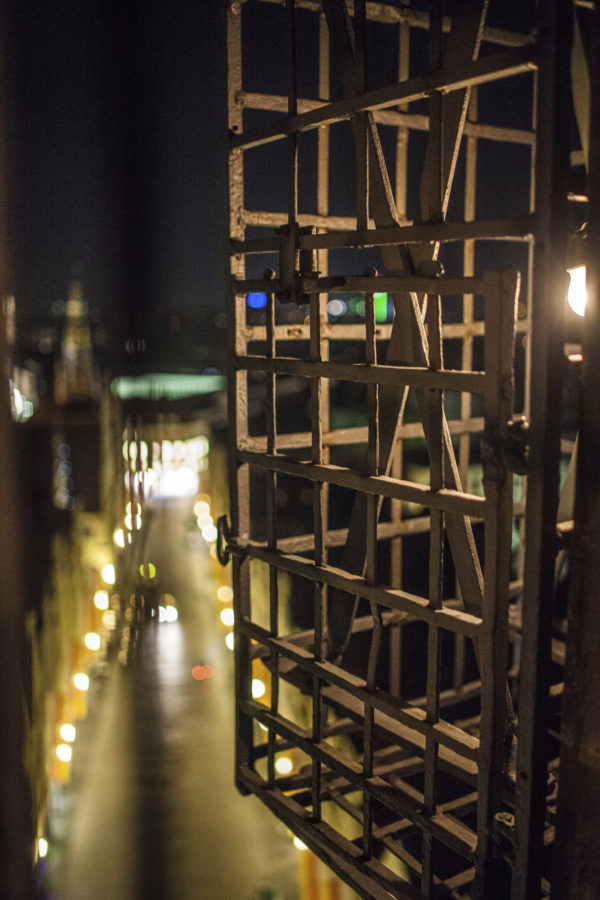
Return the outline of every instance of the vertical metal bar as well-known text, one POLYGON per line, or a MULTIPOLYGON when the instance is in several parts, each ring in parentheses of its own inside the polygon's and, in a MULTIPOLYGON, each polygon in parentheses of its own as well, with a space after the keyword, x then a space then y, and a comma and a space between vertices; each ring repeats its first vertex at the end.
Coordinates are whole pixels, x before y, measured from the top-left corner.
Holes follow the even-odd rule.
POLYGON ((598 896, 600 892, 600 856, 598 852, 598 823, 600 815, 600 766, 598 749, 600 745, 600 676, 598 594, 600 579, 600 469, 598 465, 598 449, 600 445, 600 411, 598 401, 600 373, 600 146, 598 129, 600 120, 600 12, 597 6, 590 34, 590 134, 588 188, 589 199, 587 251, 587 288, 588 294, 583 341, 583 378, 581 399, 572 561, 572 577, 569 601, 557 830, 554 851, 555 863, 552 884, 552 900, 566 900, 598 896))
MULTIPOLYGON (((403 126, 398 126, 396 134, 395 201, 399 221, 407 221, 407 173, 408 149, 410 130, 403 126)), ((402 696, 402 651, 403 629, 400 625, 390 628, 389 644, 390 648, 389 679, 389 691, 394 696, 402 696)), ((398 81, 404 81, 409 77, 410 67, 410 27, 407 21, 399 23, 398 58, 398 81)), ((395 587, 402 587, 402 554, 403 542, 401 537, 391 541, 390 550, 390 584, 395 587)), ((402 476, 402 452, 403 443, 401 439, 392 451, 392 458, 390 474, 399 480, 402 476)), ((402 502, 392 499, 390 511, 391 521, 398 524, 402 518, 402 502)), ((399 104, 398 109, 402 113, 408 109, 408 104, 399 104)))
MULTIPOLYGON (((328 461, 328 453, 323 444, 323 432, 329 429, 329 406, 328 383, 326 379, 316 377, 311 380, 311 458, 313 463, 320 464, 328 461)), ((325 483, 313 482, 313 527, 315 539, 315 566, 327 563, 326 535, 328 522, 328 487, 325 483)), ((323 336, 323 324, 327 323, 328 317, 327 307, 328 294, 310 296, 310 359, 316 361, 328 360, 329 354, 328 340, 323 336)), ((317 188, 317 212, 321 217, 329 214, 329 126, 322 126, 318 129, 317 188)), ((315 581, 314 590, 314 654, 317 661, 323 661, 327 653, 326 637, 327 633, 327 586, 315 581)), ((319 47, 318 70, 319 97, 325 101, 330 96, 329 33, 324 15, 321 11, 319 19, 319 47)), ((321 681, 315 675, 312 686, 312 738, 316 744, 322 740, 325 721, 325 710, 321 694, 321 681)), ((311 793, 312 813, 315 821, 321 821, 321 764, 318 759, 312 759, 311 793)), ((328 271, 328 250, 320 250, 318 254, 318 269, 325 275, 328 271)))
POLYGON ((572 4, 548 3, 540 5, 537 116, 535 211, 538 223, 535 238, 530 344, 532 373, 530 394, 529 469, 527 478, 524 575, 516 795, 516 840, 512 900, 525 900, 538 894, 540 884, 546 797, 548 749, 548 704, 556 535, 555 530, 559 480, 562 381, 562 357, 567 209, 568 148, 563 139, 566 113, 570 108, 569 85, 569 53, 571 44, 572 4))
MULTIPOLYGON (((238 461, 238 442, 248 435, 248 406, 247 372, 236 369, 235 360, 237 355, 246 355, 247 347, 245 338, 246 310, 245 296, 229 292, 227 304, 228 332, 228 386, 230 495, 231 532, 234 537, 243 539, 248 537, 250 524, 249 505, 250 478, 248 464, 240 465, 238 461)), ((245 790, 237 779, 237 774, 242 766, 251 764, 253 753, 253 719, 241 710, 241 702, 251 698, 251 659, 249 639, 236 628, 235 634, 236 735, 235 766, 237 783, 241 790, 245 790)), ((242 132, 242 110, 239 100, 242 88, 241 3, 230 2, 227 13, 228 95, 228 121, 230 132, 242 132)), ((229 153, 228 167, 230 236, 243 240, 245 232, 243 221, 244 198, 243 155, 241 150, 234 150, 229 153)), ((233 560, 232 583, 234 594, 234 608, 235 622, 239 623, 250 616, 250 562, 235 556, 233 560)), ((227 276, 243 277, 246 271, 243 255, 232 258, 227 276)))
MULTIPOLYGON (((430 409, 430 438, 428 443, 430 460, 430 486, 434 492, 444 487, 443 391, 434 388, 431 392, 430 409)), ((443 605, 442 583, 443 571, 444 527, 443 510, 430 509, 429 585, 429 606, 438 609, 443 605)), ((434 723, 439 720, 439 703, 441 648, 439 628, 432 624, 428 626, 426 697, 427 722, 434 723)), ((443 351, 441 331, 441 298, 437 295, 428 295, 425 315, 429 342, 429 365, 431 369, 443 368, 443 351)), ((438 743, 428 734, 425 743, 424 776, 424 813, 430 817, 434 814, 436 805, 437 783, 438 743)), ((431 834, 424 830, 422 845, 422 865, 421 888, 424 896, 430 896, 433 882, 433 843, 431 834)))
POLYGON ((484 276, 485 318, 484 362, 486 376, 485 403, 485 443, 483 447, 483 477, 486 502, 484 515, 485 539, 484 592, 479 647, 479 664, 481 676, 481 714, 477 812, 478 820, 477 875, 473 890, 474 898, 505 897, 507 888, 501 867, 495 865, 493 839, 494 817, 501 807, 502 780, 506 765, 507 746, 512 739, 512 733, 507 730, 507 692, 506 681, 512 521, 512 474, 507 468, 502 447, 503 429, 512 416, 514 386, 513 357, 516 311, 520 279, 518 272, 487 272, 484 276))
MULTIPOLYGON (((268 372, 266 376, 266 394, 265 403, 267 438, 267 452, 270 456, 276 453, 277 414, 276 409, 276 373, 268 372)), ((277 474, 269 470, 267 477, 266 505, 267 509, 267 543, 270 549, 275 549, 277 544, 276 505, 277 474)), ((278 637, 278 590, 277 567, 269 565, 269 612, 270 630, 273 637, 278 637)), ((267 295, 266 318, 266 358, 273 359, 276 355, 275 328, 275 298, 272 293, 267 295)), ((271 688, 270 706, 272 714, 277 715, 279 702, 279 654, 272 652, 270 658, 271 688)), ((268 738, 268 753, 267 760, 268 780, 271 785, 275 782, 275 757, 276 733, 269 727, 268 738)))

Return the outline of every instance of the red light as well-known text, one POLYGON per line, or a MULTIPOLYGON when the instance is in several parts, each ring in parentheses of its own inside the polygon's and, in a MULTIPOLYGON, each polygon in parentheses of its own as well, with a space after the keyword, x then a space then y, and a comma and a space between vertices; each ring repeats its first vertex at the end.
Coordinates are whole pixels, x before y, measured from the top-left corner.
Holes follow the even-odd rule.
POLYGON ((210 665, 198 665, 192 668, 192 677, 196 680, 200 681, 214 677, 215 672, 213 667, 210 665))

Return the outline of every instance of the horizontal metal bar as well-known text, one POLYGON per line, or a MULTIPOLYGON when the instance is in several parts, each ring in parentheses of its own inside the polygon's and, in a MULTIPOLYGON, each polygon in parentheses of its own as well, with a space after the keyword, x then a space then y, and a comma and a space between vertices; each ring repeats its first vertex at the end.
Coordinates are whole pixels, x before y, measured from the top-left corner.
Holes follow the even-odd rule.
MULTIPOLYGON (((428 12, 412 8, 404 5, 392 6, 388 3, 366 2, 366 19, 388 24, 400 24, 404 23, 417 28, 428 29, 430 20, 428 12)), ((534 38, 532 34, 485 26, 483 30, 483 41, 509 47, 522 46, 533 43, 534 38)), ((321 11, 321 0, 296 0, 296 7, 306 9, 317 13, 321 11)), ((450 32, 452 20, 449 16, 443 16, 442 21, 442 31, 450 32)), ((262 2, 271 3, 275 5, 284 5, 285 0, 262 0, 262 2)), ((584 0, 575 0, 575 5, 590 5, 584 0)), ((349 14, 353 13, 353 0, 348 1, 349 14)))
MULTIPOLYGON (((345 341, 365 340, 365 324, 346 324, 339 322, 323 323, 321 327, 321 335, 323 339, 345 341)), ((447 339, 461 339, 483 335, 485 331, 484 321, 476 321, 468 323, 443 323, 442 328, 442 338, 447 339)), ((297 323, 293 325, 280 325, 275 327, 275 337, 276 341, 294 340, 310 340, 310 324, 297 323)), ((242 326, 238 329, 240 338, 248 343, 267 340, 265 326, 242 326)), ((392 324, 378 324, 375 331, 377 340, 390 340, 392 324)), ((529 330, 529 324, 525 318, 516 322, 516 331, 523 334, 529 330)))
POLYGON ((264 469, 323 483, 332 484, 369 494, 374 494, 393 499, 406 500, 431 509, 438 509, 466 516, 484 517, 486 507, 486 498, 444 487, 436 492, 423 485, 383 475, 377 476, 363 474, 351 468, 328 464, 314 464, 278 455, 266 454, 256 454, 245 451, 238 451, 238 461, 264 469))
MULTIPOLYGON (((305 731, 280 715, 274 715, 263 705, 251 700, 242 700, 240 704, 244 711, 281 736, 290 740, 310 757, 317 760, 348 780, 358 790, 364 791, 387 807, 412 820, 421 827, 425 828, 441 841, 469 860, 475 849, 477 840, 474 832, 462 823, 441 813, 429 817, 424 815, 415 800, 403 793, 401 788, 391 785, 379 776, 364 777, 361 763, 353 760, 326 742, 315 743, 305 731)), ((397 741, 407 740, 411 743, 424 741, 421 736, 412 732, 415 742, 404 734, 412 731, 392 721, 397 741)), ((467 765, 466 761, 444 748, 440 748, 440 758, 450 756, 467 765)))
POLYGON ((328 866, 362 896, 371 900, 389 900, 391 890, 395 896, 412 900, 419 900, 421 894, 406 881, 379 862, 376 858, 365 859, 362 850, 323 821, 315 822, 312 812, 308 811, 293 798, 287 796, 278 788, 268 784, 257 773, 247 766, 242 766, 238 771, 238 778, 245 789, 254 794, 308 846, 315 854, 323 859, 328 866))
MULTIPOLYGON (((368 426, 357 426, 352 428, 343 428, 323 433, 323 446, 332 446, 349 445, 359 443, 366 443, 368 439, 368 426)), ((277 434, 275 447, 277 451, 289 449, 309 449, 311 445, 311 432, 306 432, 277 434)), ((468 419, 448 419, 448 426, 451 434, 470 434, 482 432, 484 428, 484 420, 481 416, 468 419)), ((398 440, 412 438, 424 438, 424 432, 422 423, 417 421, 404 423, 398 426, 397 433, 398 440)), ((267 446, 266 436, 245 436, 240 438, 238 448, 261 453, 266 452, 267 446)))
MULTIPOLYGON (((329 292, 344 293, 364 292, 425 293, 444 295, 471 294, 481 294, 483 290, 483 280, 475 277, 462 277, 442 276, 435 278, 422 277, 417 275, 395 276, 386 275, 378 276, 333 275, 325 277, 300 277, 298 281, 298 289, 301 294, 312 294, 329 292)), ((262 291, 266 293, 278 293, 281 287, 280 279, 239 279, 232 277, 231 284, 235 295, 241 295, 256 291, 262 291)))
POLYGON ((358 113, 396 105, 401 102, 410 102, 428 97, 433 92, 448 93, 468 87, 536 70, 535 47, 530 45, 485 56, 461 65, 438 70, 426 76, 419 76, 402 82, 390 84, 354 97, 329 103, 322 107, 294 116, 283 118, 240 134, 233 134, 231 138, 231 149, 248 149, 281 139, 291 134, 311 130, 320 126, 349 119, 358 113))
MULTIPOLYGON (((356 228, 356 218, 347 216, 322 215, 309 213, 298 213, 296 220, 300 227, 309 226, 331 230, 352 230, 356 228)), ((242 209, 240 213, 240 224, 245 227, 258 227, 277 228, 288 224, 289 218, 288 213, 264 210, 254 210, 242 209)))
POLYGON ((292 661, 303 670, 329 684, 340 688, 404 725, 408 728, 435 741, 441 745, 450 749, 461 756, 476 762, 478 758, 479 742, 477 738, 441 719, 434 723, 428 722, 425 710, 419 707, 402 703, 384 691, 378 689, 375 693, 367 688, 366 681, 327 661, 321 662, 316 661, 312 653, 282 638, 273 638, 267 630, 251 622, 243 621, 238 626, 243 633, 284 657, 292 661))
MULTIPOLYGON (((534 146, 536 139, 535 131, 491 125, 485 123, 466 121, 462 132, 466 135, 502 142, 534 146)), ((392 127, 399 127, 419 131, 429 131, 429 116, 425 115, 389 109, 378 109, 372 112, 376 123, 392 127)), ((236 98, 238 104, 244 108, 287 113, 288 103, 287 97, 282 95, 254 93, 241 91, 236 98)), ((325 106, 327 101, 305 99, 298 99, 298 112, 303 113, 325 106)))
POLYGON ((282 375, 295 375, 308 378, 319 377, 358 383, 387 385, 401 387, 405 385, 419 387, 483 394, 486 389, 486 373, 444 369, 436 370, 420 367, 384 365, 372 365, 361 363, 343 363, 337 362, 304 360, 294 357, 279 357, 273 358, 253 355, 235 357, 235 367, 240 370, 276 373, 282 375))
POLYGON ((350 594, 372 600, 385 607, 407 613, 420 620, 452 632, 476 639, 482 622, 477 616, 447 606, 437 609, 430 606, 428 598, 421 597, 396 588, 370 584, 362 576, 352 574, 329 564, 316 567, 312 561, 297 555, 278 552, 254 541, 238 541, 234 539, 230 545, 232 550, 237 551, 251 558, 258 559, 283 570, 308 580, 322 583, 350 594))
MULTIPOLYGON (((298 245, 300 249, 326 249, 350 247, 369 247, 427 242, 449 242, 469 240, 517 237, 522 238, 532 235, 535 229, 535 218, 532 214, 520 217, 504 219, 485 219, 437 224, 413 225, 370 229, 365 231, 349 231, 330 232, 326 234, 300 235, 298 245)), ((233 239, 230 243, 231 253, 278 252, 280 244, 279 237, 274 237, 242 241, 233 239)))

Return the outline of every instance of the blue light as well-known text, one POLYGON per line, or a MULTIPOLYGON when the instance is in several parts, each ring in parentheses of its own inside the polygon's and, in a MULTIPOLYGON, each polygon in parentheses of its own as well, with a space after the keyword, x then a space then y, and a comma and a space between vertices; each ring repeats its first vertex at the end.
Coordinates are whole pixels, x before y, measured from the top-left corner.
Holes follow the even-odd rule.
POLYGON ((265 293, 259 292, 251 292, 247 297, 247 305, 254 309, 260 309, 266 306, 267 302, 267 297, 265 293))

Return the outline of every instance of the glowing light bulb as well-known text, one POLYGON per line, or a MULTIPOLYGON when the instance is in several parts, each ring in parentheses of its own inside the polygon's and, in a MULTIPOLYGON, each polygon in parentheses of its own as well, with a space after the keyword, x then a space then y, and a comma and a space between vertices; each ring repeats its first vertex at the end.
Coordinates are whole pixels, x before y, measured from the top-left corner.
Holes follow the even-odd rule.
POLYGON ((87 691, 89 688, 89 678, 87 674, 79 672, 74 675, 73 680, 74 685, 78 690, 83 691, 87 691))
POLYGON ((67 744, 59 744, 56 748, 56 754, 59 760, 63 762, 70 762, 72 758, 72 751, 71 747, 67 744))
POLYGON ((221 610, 220 617, 221 622, 226 626, 229 627, 233 626, 234 622, 234 610, 228 607, 221 610))
POLYGON ((67 743, 74 743, 76 736, 76 729, 74 725, 70 723, 64 723, 59 730, 60 737, 67 743))
POLYGON ((587 302, 586 267, 583 265, 572 268, 568 270, 570 278, 567 299, 570 307, 578 316, 584 316, 587 302))
POLYGON ((109 593, 105 590, 97 590, 94 595, 93 601, 96 608, 102 611, 109 609, 109 593))
POLYGON ((101 573, 102 578, 105 583, 110 585, 114 585, 116 580, 115 566, 112 564, 107 564, 103 566, 101 573))
POLYGON ((85 646, 89 649, 93 651, 98 651, 101 646, 101 639, 100 635, 95 632, 90 632, 85 635, 84 640, 85 646))
POLYGON ((293 765, 292 760, 288 757, 284 756, 278 758, 275 762, 275 769, 278 773, 282 775, 286 775, 291 773, 293 769, 293 765))
POLYGON ((233 591, 231 587, 227 585, 221 585, 217 591, 217 596, 220 601, 224 603, 230 603, 233 599, 233 591))

